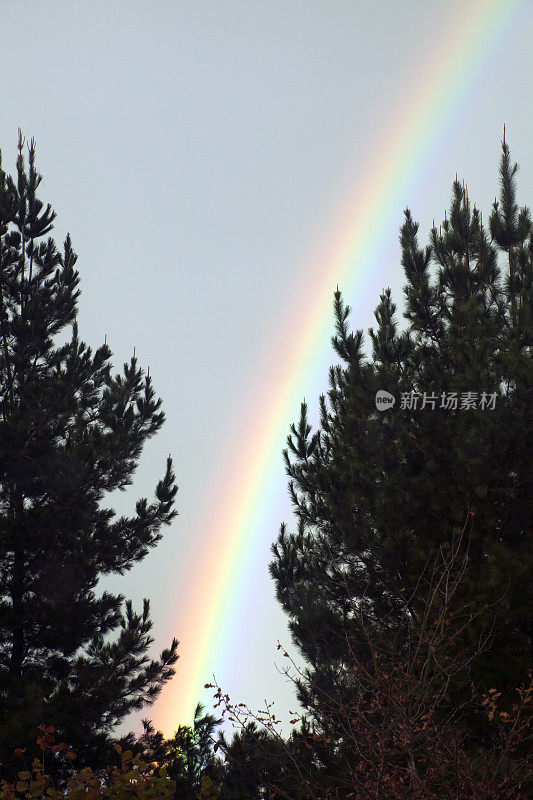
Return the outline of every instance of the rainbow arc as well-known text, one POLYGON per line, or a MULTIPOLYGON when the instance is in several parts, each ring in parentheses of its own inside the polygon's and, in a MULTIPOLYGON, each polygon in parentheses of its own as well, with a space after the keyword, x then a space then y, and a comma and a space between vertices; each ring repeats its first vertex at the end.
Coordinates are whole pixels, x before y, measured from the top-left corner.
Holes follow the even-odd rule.
POLYGON ((307 319, 289 348, 274 348, 271 360, 264 368, 268 379, 261 384, 276 387, 276 392, 251 409, 247 420, 241 422, 241 440, 232 453, 231 467, 219 476, 200 535, 205 544, 196 564, 191 567, 189 584, 182 594, 187 606, 175 604, 179 611, 180 658, 176 678, 165 690, 157 706, 157 724, 168 736, 181 724, 190 724, 195 706, 224 652, 224 631, 235 613, 247 569, 257 545, 253 537, 254 524, 265 512, 265 504, 271 501, 269 490, 273 482, 273 471, 279 469, 279 443, 284 441, 310 375, 327 363, 332 326, 331 307, 333 292, 338 283, 348 301, 364 283, 369 264, 375 263, 384 229, 405 205, 406 192, 434 150, 435 144, 457 117, 468 94, 502 37, 516 22, 525 0, 477 0, 462 5, 460 24, 453 20, 429 62, 420 66, 420 79, 403 106, 411 110, 391 121, 388 137, 373 155, 365 177, 355 190, 358 200, 344 205, 340 215, 343 221, 328 239, 336 243, 313 274, 320 275, 302 302, 308 310, 307 319))

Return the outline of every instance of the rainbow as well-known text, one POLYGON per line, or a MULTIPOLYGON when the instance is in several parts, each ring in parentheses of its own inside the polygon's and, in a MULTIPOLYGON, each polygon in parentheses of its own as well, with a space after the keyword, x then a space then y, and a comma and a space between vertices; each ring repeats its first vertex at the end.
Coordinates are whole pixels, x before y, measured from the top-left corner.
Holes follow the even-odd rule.
POLYGON ((176 677, 164 691, 155 708, 154 721, 168 736, 181 724, 190 724, 194 709, 224 652, 224 637, 237 610, 246 574, 258 545, 252 531, 273 499, 272 491, 279 477, 280 447, 298 413, 303 387, 309 384, 309 376, 331 360, 330 338, 332 333, 331 303, 335 285, 340 285, 347 300, 363 291, 369 265, 375 262, 385 230, 392 225, 396 234, 398 213, 403 207, 414 183, 459 112, 470 90, 499 42, 517 22, 524 0, 476 0, 461 6, 460 21, 451 19, 449 35, 444 35, 440 46, 420 69, 421 78, 391 124, 385 141, 373 153, 366 175, 354 190, 356 201, 342 203, 341 217, 324 253, 318 257, 319 267, 312 274, 320 276, 309 289, 306 300, 307 320, 292 343, 275 342, 263 384, 274 389, 252 407, 247 420, 240 420, 240 445, 234 445, 230 470, 225 464, 200 532, 204 555, 191 567, 189 585, 180 594, 188 605, 179 607, 176 625, 180 641, 180 656, 176 677))

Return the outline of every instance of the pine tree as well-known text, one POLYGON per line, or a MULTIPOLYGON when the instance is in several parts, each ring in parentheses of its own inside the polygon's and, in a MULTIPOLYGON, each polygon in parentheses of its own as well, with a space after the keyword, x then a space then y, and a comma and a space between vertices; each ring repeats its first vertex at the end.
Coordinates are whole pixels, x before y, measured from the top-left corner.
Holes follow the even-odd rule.
POLYGON ((79 337, 76 316, 80 291, 75 252, 68 234, 60 252, 49 235, 56 214, 37 197, 41 176, 36 172, 34 140, 29 144, 27 163, 20 131, 15 181, 1 169, 0 173, 0 761, 7 771, 14 747, 31 747, 40 722, 55 725, 58 738, 75 748, 79 759, 96 758, 114 727, 132 711, 152 702, 173 674, 178 651, 176 640, 153 661, 146 656, 152 641, 148 599, 139 614, 121 595, 95 591, 100 576, 124 573, 147 554, 161 537, 161 528, 173 520, 176 486, 170 456, 152 502, 140 498, 132 517, 120 516, 101 505, 107 494, 130 485, 144 442, 160 430, 164 417, 150 381, 133 357, 121 374, 111 375, 111 349, 105 343, 93 352, 79 337))
POLYGON ((166 754, 163 762, 170 778, 176 781, 176 796, 185 800, 196 800, 201 789, 203 776, 216 781, 220 770, 220 765, 214 755, 214 738, 216 727, 223 721, 208 713, 204 714, 204 706, 199 702, 196 707, 192 726, 180 725, 172 738, 165 742, 166 754))
MULTIPOLYGON (((282 524, 270 567, 278 599, 289 617, 292 636, 310 667, 299 684, 300 701, 318 718, 317 697, 327 696, 342 704, 337 676, 350 658, 367 665, 373 658, 367 634, 384 644, 419 622, 427 605, 426 576, 440 549, 450 547, 457 532, 465 530, 464 547, 469 566, 454 600, 470 619, 460 638, 466 660, 485 642, 485 651, 473 660, 469 677, 482 687, 510 691, 526 678, 531 665, 531 449, 533 231, 529 211, 516 205, 515 172, 504 140, 500 165, 500 201, 495 201, 489 221, 490 237, 465 185, 455 179, 450 211, 439 228, 433 225, 428 247, 418 246, 418 226, 407 209, 401 232, 402 262, 405 275, 405 330, 399 331, 390 290, 384 290, 375 313, 377 328, 369 330, 373 356, 363 353, 363 331, 349 332, 349 308, 337 290, 334 305, 336 324, 333 346, 342 363, 330 369, 330 390, 320 401, 320 426, 312 432, 304 402, 299 423, 291 427, 285 458, 297 528, 293 533, 282 524), (396 397, 396 406, 385 411, 376 410, 376 391, 385 390, 396 397)), ((459 697, 464 685, 455 687, 459 697)))
POLYGON ((131 750, 133 754, 140 755, 143 761, 153 770, 164 768, 166 775, 176 783, 176 796, 183 800, 196 800, 203 784, 202 777, 209 778, 213 785, 219 784, 223 774, 223 764, 214 754, 216 728, 223 721, 208 713, 204 714, 204 706, 199 702, 196 707, 192 726, 180 725, 171 738, 165 739, 161 732, 156 732, 150 720, 143 719, 143 734, 136 740, 131 733, 119 742, 124 750, 131 750))
POLYGON ((220 784, 220 800, 259 800, 277 794, 286 767, 287 749, 283 742, 266 729, 258 727, 255 720, 245 722, 240 731, 234 733, 229 743, 223 733, 218 742, 225 756, 224 774, 220 784))

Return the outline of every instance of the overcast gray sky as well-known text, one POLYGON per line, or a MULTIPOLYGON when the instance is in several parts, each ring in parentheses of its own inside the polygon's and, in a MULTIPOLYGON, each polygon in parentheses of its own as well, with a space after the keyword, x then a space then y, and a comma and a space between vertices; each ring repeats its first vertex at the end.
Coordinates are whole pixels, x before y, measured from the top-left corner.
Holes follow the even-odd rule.
MULTIPOLYGON (((381 153, 393 118, 414 113, 413 99, 435 52, 480 2, 393 2, 289 0, 107 2, 0 0, 0 144, 7 169, 14 169, 17 128, 37 140, 38 167, 44 177, 40 197, 55 206, 57 239, 71 232, 81 275, 80 334, 93 347, 107 335, 117 368, 135 351, 142 366, 149 366, 168 419, 162 432, 145 449, 133 492, 117 500, 121 511, 130 508, 135 496, 150 495, 171 451, 179 484, 178 518, 146 560, 110 585, 139 604, 145 595, 151 598, 158 652, 175 636, 182 641, 173 693, 166 689, 156 706, 129 720, 123 729, 138 728, 141 715, 170 730, 186 719, 168 719, 191 642, 181 639, 187 600, 179 593, 200 555, 210 560, 205 514, 244 443, 241 420, 261 393, 271 359, 284 359, 280 336, 289 344, 310 315, 301 299, 328 263, 317 263, 316 253, 325 253, 347 197, 356 198, 365 167, 381 153)), ((501 32, 464 74, 464 86, 428 135, 428 155, 422 165, 414 158, 408 197, 399 196, 397 215, 384 229, 380 264, 369 269, 365 294, 346 298, 354 307, 353 326, 368 328, 380 291, 389 284, 399 304, 403 282, 397 239, 403 208, 408 204, 425 232, 447 207, 456 170, 468 183, 471 196, 486 214, 497 190, 498 149, 505 121, 513 157, 520 162, 519 196, 522 203, 533 197, 531 89, 533 3, 511 3, 501 32)), ((288 646, 289 636, 266 567, 280 521, 290 519, 281 454, 284 443, 280 436, 278 462, 272 468, 268 507, 248 533, 258 543, 241 586, 235 619, 223 621, 227 635, 207 666, 233 698, 256 707, 274 698, 279 717, 295 705, 292 690, 276 669, 278 637, 288 646)), ((331 351, 302 380, 301 390, 315 415, 318 391, 326 388, 331 351)))

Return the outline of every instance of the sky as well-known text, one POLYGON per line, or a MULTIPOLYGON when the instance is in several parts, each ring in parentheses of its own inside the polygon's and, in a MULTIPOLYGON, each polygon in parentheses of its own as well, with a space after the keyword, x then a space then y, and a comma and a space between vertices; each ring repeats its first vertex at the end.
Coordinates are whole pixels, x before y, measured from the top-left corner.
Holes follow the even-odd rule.
POLYGON ((336 361, 329 341, 333 332, 332 299, 337 283, 352 308, 351 325, 368 330, 382 289, 389 286, 401 310, 403 281, 398 235, 406 205, 420 223, 421 241, 448 206, 455 173, 467 182, 470 196, 487 216, 498 189, 498 163, 504 123, 513 158, 519 162, 518 198, 524 204, 533 196, 532 114, 528 87, 533 64, 529 33, 533 26, 533 5, 525 0, 380 0, 154 0, 58 1, 0 0, 0 145, 6 170, 15 169, 17 129, 36 139, 42 198, 56 209, 55 240, 71 234, 81 277, 80 336, 94 348, 107 337, 117 371, 136 352, 141 367, 149 369, 167 417, 162 431, 145 446, 132 489, 108 501, 120 513, 132 512, 136 498, 152 495, 170 452, 178 480, 178 515, 155 549, 125 576, 114 576, 101 583, 141 605, 143 596, 151 599, 155 655, 178 637, 180 657, 175 675, 154 706, 128 718, 119 729, 139 731, 143 716, 169 736, 180 723, 188 724, 198 699, 211 711, 213 692, 201 688, 214 677, 232 700, 260 709, 268 700, 285 727, 297 702, 277 647, 278 639, 300 664, 267 570, 281 521, 292 522, 281 451, 304 397, 316 422, 319 394, 327 390, 328 367, 336 361))

